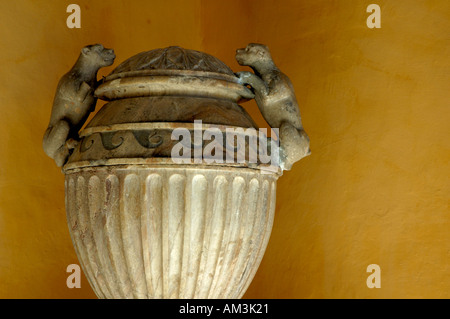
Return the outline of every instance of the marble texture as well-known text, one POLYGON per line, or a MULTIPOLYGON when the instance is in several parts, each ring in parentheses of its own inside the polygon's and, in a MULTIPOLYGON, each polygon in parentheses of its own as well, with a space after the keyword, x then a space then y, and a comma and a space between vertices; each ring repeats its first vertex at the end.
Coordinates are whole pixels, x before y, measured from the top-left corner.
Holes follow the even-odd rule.
POLYGON ((66 175, 66 208, 69 227, 79 259, 92 287, 100 298, 241 298, 254 276, 264 253, 271 232, 275 209, 276 175, 262 174, 254 169, 170 167, 156 165, 146 167, 112 167, 96 168, 94 176, 91 170, 76 170, 66 175))

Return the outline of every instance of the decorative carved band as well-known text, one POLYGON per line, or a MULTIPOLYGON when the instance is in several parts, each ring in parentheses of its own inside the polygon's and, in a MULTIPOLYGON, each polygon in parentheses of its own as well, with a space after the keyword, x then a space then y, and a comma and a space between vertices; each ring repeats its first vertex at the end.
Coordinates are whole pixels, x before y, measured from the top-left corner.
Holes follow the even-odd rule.
POLYGON ((255 168, 263 164, 271 165, 277 167, 278 154, 271 151, 273 141, 267 138, 265 134, 253 128, 243 128, 217 125, 192 123, 127 123, 108 126, 87 128, 81 133, 82 139, 70 157, 66 168, 71 167, 76 163, 89 163, 93 166, 100 165, 112 160, 138 159, 163 158, 175 159, 174 163, 193 163, 197 164, 234 166, 255 168))
MULTIPOLYGON (((87 127, 80 132, 80 137, 88 136, 94 133, 99 133, 117 131, 134 130, 132 131, 141 130, 153 130, 157 129, 162 130, 172 130, 178 128, 185 128, 191 130, 195 129, 197 124, 190 122, 147 122, 143 123, 128 123, 116 124, 104 126, 87 127)), ((215 124, 201 123, 201 130, 214 129, 219 129, 225 131, 227 128, 232 129, 238 129, 243 127, 229 125, 221 125, 215 124)), ((245 130, 246 128, 242 128, 245 130)))

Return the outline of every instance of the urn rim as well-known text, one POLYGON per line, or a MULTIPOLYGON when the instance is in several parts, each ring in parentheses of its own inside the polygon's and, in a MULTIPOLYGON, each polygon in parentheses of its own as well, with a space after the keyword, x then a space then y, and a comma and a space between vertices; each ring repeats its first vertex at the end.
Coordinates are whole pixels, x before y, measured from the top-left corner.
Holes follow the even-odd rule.
POLYGON ((103 83, 96 89, 95 94, 98 98, 107 101, 136 97, 157 96, 187 96, 206 97, 230 100, 234 102, 245 102, 255 97, 251 90, 240 83, 237 77, 226 74, 213 72, 189 70, 155 69, 157 70, 144 70, 130 71, 112 74, 104 78, 103 83))

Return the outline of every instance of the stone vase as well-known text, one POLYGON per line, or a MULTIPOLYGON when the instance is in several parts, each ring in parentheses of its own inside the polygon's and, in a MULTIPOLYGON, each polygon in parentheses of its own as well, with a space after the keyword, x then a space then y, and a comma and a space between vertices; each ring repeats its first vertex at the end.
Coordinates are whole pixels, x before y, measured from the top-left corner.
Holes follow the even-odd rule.
POLYGON ((81 265, 93 289, 99 298, 241 298, 251 282, 263 257, 270 235, 274 216, 277 180, 280 171, 266 172, 263 164, 259 162, 217 163, 193 159, 196 148, 204 149, 208 143, 191 140, 193 161, 182 163, 175 163, 170 153, 177 141, 170 137, 174 129, 183 128, 193 133, 196 120, 201 120, 204 128, 215 128, 224 133, 227 128, 256 128, 255 123, 238 103, 254 97, 245 86, 239 84, 234 74, 224 63, 205 53, 173 47, 140 53, 120 64, 95 91, 100 99, 108 101, 84 129, 79 133, 82 139, 64 167, 67 217, 70 233, 81 265))

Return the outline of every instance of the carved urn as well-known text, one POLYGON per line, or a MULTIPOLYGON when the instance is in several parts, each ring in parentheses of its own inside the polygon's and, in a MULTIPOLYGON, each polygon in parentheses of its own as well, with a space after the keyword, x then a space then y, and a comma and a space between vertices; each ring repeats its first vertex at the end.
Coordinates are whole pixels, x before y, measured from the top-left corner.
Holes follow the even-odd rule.
POLYGON ((261 146, 261 139, 271 140, 256 132, 257 126, 239 103, 254 97, 254 91, 239 79, 229 67, 215 57, 201 52, 174 47, 167 47, 137 54, 117 66, 95 89, 95 97, 108 101, 79 133, 78 141, 64 165, 67 219, 71 236, 79 261, 93 289, 99 298, 241 298, 258 269, 270 236, 274 216, 277 180, 282 171, 279 166, 260 160, 260 151, 253 162, 250 154, 254 143, 261 146), (215 141, 217 146, 212 151, 211 144, 215 141), (233 132, 232 139, 228 137, 227 132, 233 132))

